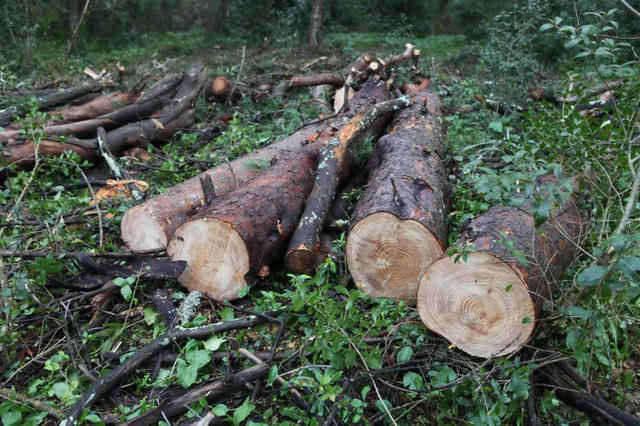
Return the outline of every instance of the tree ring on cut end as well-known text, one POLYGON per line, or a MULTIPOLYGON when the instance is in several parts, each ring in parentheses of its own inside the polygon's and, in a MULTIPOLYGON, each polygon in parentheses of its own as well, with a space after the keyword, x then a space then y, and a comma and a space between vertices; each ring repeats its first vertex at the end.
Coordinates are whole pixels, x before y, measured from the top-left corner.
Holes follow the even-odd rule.
POLYGON ((346 249, 347 262, 352 276, 357 286, 372 297, 386 297, 415 302, 419 281, 427 268, 443 255, 442 247, 432 233, 422 224, 414 220, 401 219, 392 214, 384 212, 372 214, 357 222, 349 234, 346 249))
POLYGON ((488 253, 478 252, 467 255, 466 263, 462 258, 457 264, 449 257, 443 258, 434 263, 423 276, 419 286, 417 306, 421 319, 428 328, 441 335, 462 350, 474 356, 486 358, 508 354, 517 350, 528 341, 532 334, 535 324, 535 304, 522 277, 515 269, 488 253))
POLYGON ((187 267, 178 279, 187 288, 192 291, 198 291, 218 301, 231 300, 239 297, 240 290, 246 286, 245 274, 249 271, 250 264, 248 250, 243 239, 233 228, 231 224, 214 218, 202 218, 184 224, 177 229, 166 251, 174 261, 181 260, 187 261, 187 267))

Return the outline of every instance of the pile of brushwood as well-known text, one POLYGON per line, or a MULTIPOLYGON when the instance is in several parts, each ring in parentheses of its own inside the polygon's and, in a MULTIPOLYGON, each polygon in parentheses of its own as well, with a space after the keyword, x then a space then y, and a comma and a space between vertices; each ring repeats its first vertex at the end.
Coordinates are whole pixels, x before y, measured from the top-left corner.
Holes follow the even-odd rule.
MULTIPOLYGON (((195 65, 182 74, 166 76, 146 90, 96 95, 103 87, 93 84, 67 90, 37 93, 40 105, 50 107, 76 99, 77 105, 52 112, 52 121, 42 124, 39 141, 11 120, 25 111, 14 108, 0 112, 2 161, 23 168, 33 167, 41 156, 54 156, 70 149, 92 163, 104 157, 116 175, 119 169, 114 158, 129 149, 167 140, 178 129, 193 125, 195 99, 203 92, 208 99, 233 101, 234 96, 283 96, 293 87, 310 86, 326 114, 283 140, 206 171, 128 210, 121 221, 121 237, 131 251, 124 264, 97 263, 87 254, 75 253, 75 261, 86 270, 83 280, 90 284, 82 297, 110 294, 116 287, 116 277, 177 278, 182 285, 221 303, 244 297, 253 283, 264 281, 280 263, 293 274, 311 274, 331 251, 331 242, 340 232, 347 232, 345 255, 354 283, 368 295, 406 301, 416 305, 423 323, 466 353, 489 360, 519 351, 539 328, 542 304, 553 297, 554 285, 572 261, 587 224, 577 202, 578 177, 570 187, 559 185, 558 176, 540 176, 532 193, 524 194, 520 208, 496 206, 467 224, 456 244, 458 255, 446 256, 451 191, 445 162, 447 151, 440 99, 426 77, 397 88, 393 80, 393 67, 402 61, 412 61, 418 74, 419 51, 409 44, 402 54, 383 59, 362 55, 342 72, 295 76, 279 84, 250 88, 236 84, 225 76, 209 79, 203 66, 195 65), (554 200, 554 209, 542 223, 534 216, 533 205, 538 197, 554 200), (358 187, 364 187, 348 221, 343 195, 358 187), (326 101, 332 86, 336 88, 333 106, 326 101), (168 259, 154 257, 166 252, 168 259)), ((189 405, 202 399, 221 401, 235 393, 260 389, 257 384, 269 374, 284 325, 277 312, 251 313, 243 318, 192 328, 176 326, 176 309, 165 290, 157 290, 152 299, 169 330, 138 350, 92 384, 66 414, 47 408, 66 425, 74 425, 96 403, 102 404, 114 387, 151 359, 161 359, 173 342, 271 322, 280 326, 272 351, 260 357, 242 348, 238 351, 256 364, 169 397, 158 406, 128 421, 126 425, 149 425, 181 415, 189 405)), ((556 362, 547 377, 560 387, 559 398, 588 414, 618 424, 635 424, 639 421, 595 396, 570 389, 571 383, 581 384, 569 362, 556 362)), ((310 409, 299 389, 292 387, 291 396, 302 409, 310 409)), ((212 422, 214 415, 198 420, 198 425, 212 422)), ((333 424, 335 411, 327 417, 325 424, 333 424)), ((276 378, 284 386, 291 386, 281 377, 276 378)))

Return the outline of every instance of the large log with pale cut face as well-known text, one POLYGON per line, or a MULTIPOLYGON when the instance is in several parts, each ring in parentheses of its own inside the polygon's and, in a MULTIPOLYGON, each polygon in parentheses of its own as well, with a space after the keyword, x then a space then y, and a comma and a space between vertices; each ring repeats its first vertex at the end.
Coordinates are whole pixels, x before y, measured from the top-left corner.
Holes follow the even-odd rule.
POLYGON ((179 278, 180 282, 192 291, 199 291, 219 301, 237 298, 246 284, 245 275, 251 271, 255 273, 267 270, 271 263, 281 258, 287 242, 296 227, 306 199, 313 184, 316 155, 306 152, 288 152, 275 160, 268 170, 241 188, 215 199, 210 205, 177 229, 166 250, 173 260, 186 260, 188 266, 179 278))
MULTIPOLYGON (((573 259, 577 247, 585 228, 585 223, 573 199, 569 198, 553 210, 553 215, 537 228, 533 215, 528 211, 513 207, 495 207, 470 222, 464 229, 457 245, 465 254, 453 258, 445 257, 428 268, 421 281, 418 296, 418 310, 423 321, 428 328, 442 335, 462 350, 472 355, 489 358, 515 352, 531 339, 540 316, 543 303, 551 300, 553 288, 573 259)), ((524 203, 525 208, 531 207, 531 203, 524 203)))
POLYGON ((368 184, 355 209, 352 227, 347 240, 346 255, 350 271, 358 287, 373 297, 387 297, 415 302, 419 281, 429 265, 443 255, 447 237, 446 219, 448 212, 445 170, 442 161, 445 144, 440 121, 441 116, 439 99, 434 93, 424 90, 414 95, 412 106, 402 111, 395 117, 393 129, 378 141, 375 148, 371 175, 368 184))

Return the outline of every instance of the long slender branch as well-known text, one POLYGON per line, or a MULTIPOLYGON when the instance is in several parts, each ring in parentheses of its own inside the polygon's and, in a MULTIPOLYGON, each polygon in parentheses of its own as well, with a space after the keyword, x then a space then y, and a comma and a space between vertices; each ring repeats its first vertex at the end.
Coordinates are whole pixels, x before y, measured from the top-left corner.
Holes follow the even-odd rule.
POLYGON ((207 326, 191 328, 176 327, 156 339, 139 350, 122 364, 112 370, 106 375, 98 380, 89 388, 72 408, 67 416, 59 425, 68 426, 76 425, 83 412, 108 392, 121 380, 133 373, 140 364, 173 342, 190 338, 201 338, 213 334, 240 328, 246 328, 266 322, 265 318, 254 316, 212 324, 207 326))
POLYGON ((633 13, 639 17, 640 17, 640 11, 639 11, 634 8, 625 0, 621 0, 621 1, 625 6, 626 7, 633 13))

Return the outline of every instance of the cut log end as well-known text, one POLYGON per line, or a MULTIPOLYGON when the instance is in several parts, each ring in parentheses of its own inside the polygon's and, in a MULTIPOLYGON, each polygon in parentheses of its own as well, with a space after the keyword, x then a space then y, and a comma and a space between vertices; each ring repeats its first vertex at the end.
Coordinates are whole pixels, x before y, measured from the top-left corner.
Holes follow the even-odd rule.
POLYGON ((302 273, 310 275, 312 274, 316 265, 318 257, 317 253, 312 249, 303 245, 289 250, 285 256, 285 260, 287 268, 295 273, 302 273))
POLYGON ((177 280, 191 291, 198 291, 218 301, 231 300, 238 298, 242 289, 247 286, 245 276, 250 267, 248 250, 241 236, 227 223, 217 219, 203 218, 186 223, 177 229, 167 248, 167 252, 173 261, 186 260, 188 264, 185 270, 177 280))
POLYGON ((124 241, 130 250, 134 252, 142 252, 166 249, 168 242, 167 237, 165 232, 161 225, 149 214, 142 214, 138 213, 139 207, 134 207, 126 212, 121 222, 121 234, 124 241))
POLYGON ((442 258, 430 266, 420 282, 417 305, 421 319, 428 328, 441 335, 457 347, 470 355, 487 358, 509 354, 516 351, 531 338, 535 324, 535 305, 526 285, 519 273, 497 258, 485 252, 476 252, 468 255, 466 261, 461 260, 456 263, 449 257, 442 258))
POLYGON ((347 240, 346 254, 349 268, 357 286, 372 297, 386 297, 415 303, 419 281, 427 268, 443 255, 443 249, 435 237, 425 226, 414 220, 401 220, 391 213, 374 213, 359 221, 352 229, 347 240))

